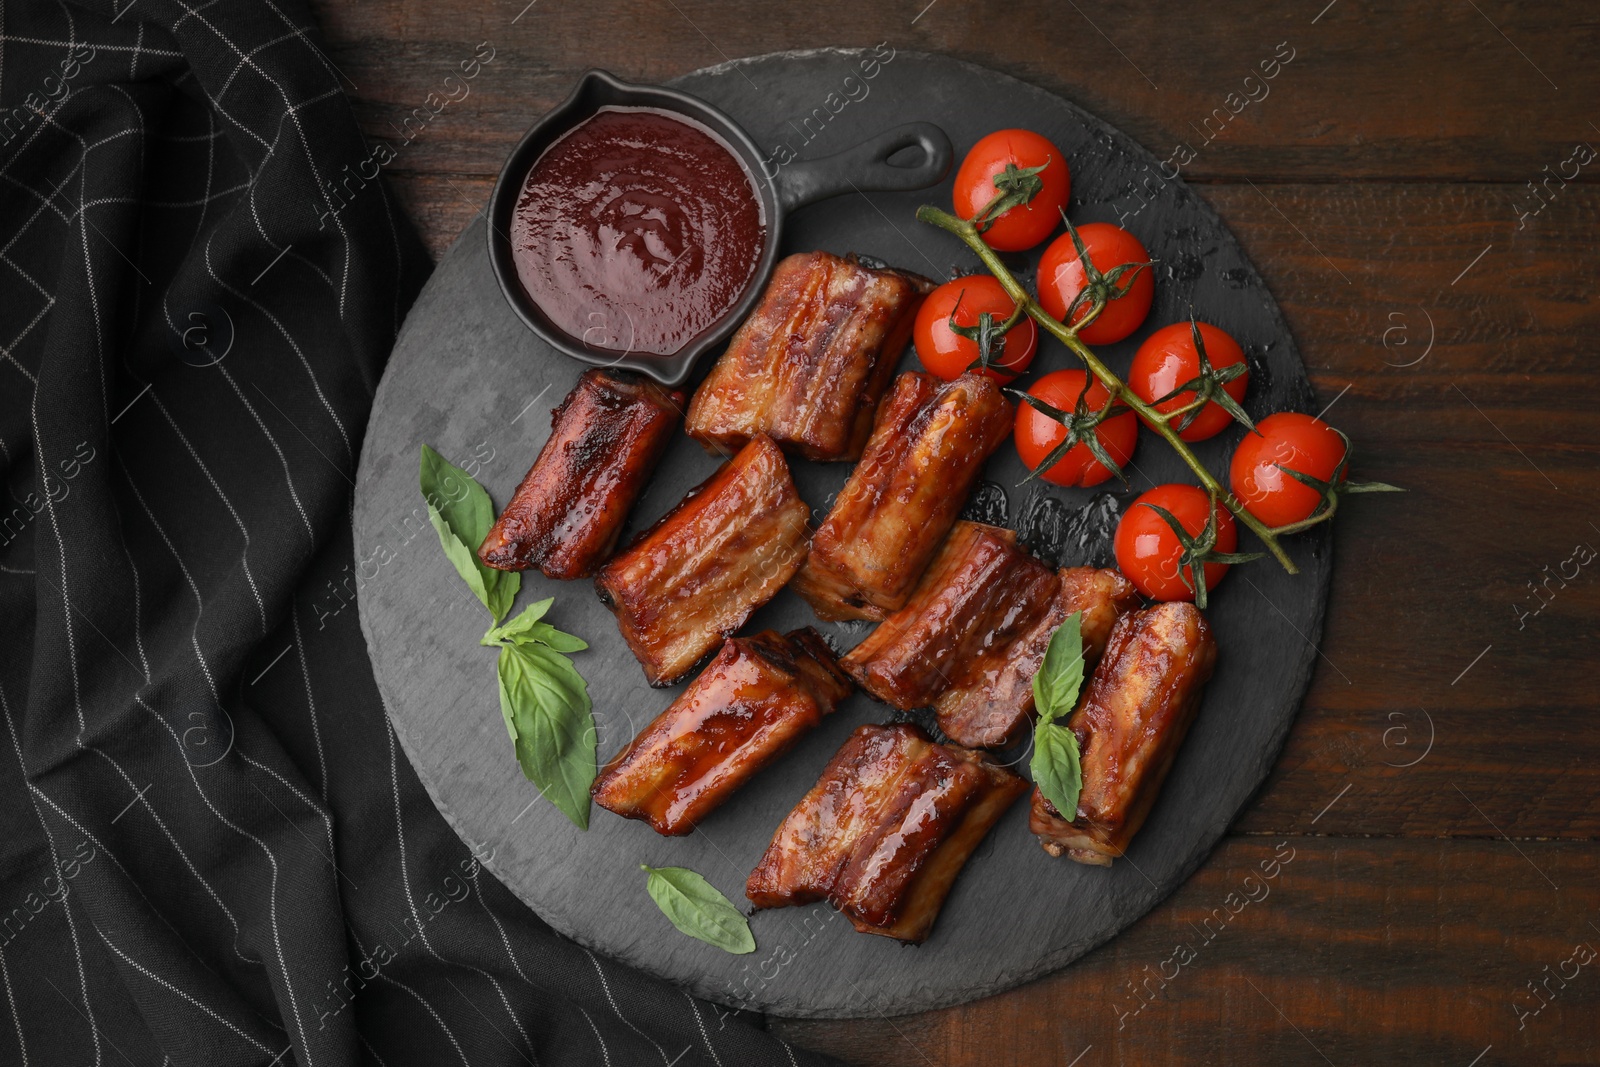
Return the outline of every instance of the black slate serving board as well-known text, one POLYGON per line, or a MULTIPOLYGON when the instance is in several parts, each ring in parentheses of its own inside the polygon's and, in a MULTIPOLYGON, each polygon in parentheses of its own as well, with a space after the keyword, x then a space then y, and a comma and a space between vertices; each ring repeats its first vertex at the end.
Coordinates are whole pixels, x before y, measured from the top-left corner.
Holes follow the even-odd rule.
MULTIPOLYGON (((493 651, 477 646, 488 620, 442 555, 417 489, 418 447, 425 441, 478 477, 501 507, 548 436, 549 415, 583 368, 541 346, 507 307, 489 274, 481 216, 457 239, 410 314, 380 386, 362 454, 354 515, 360 613, 381 692, 405 750, 439 808, 492 872, 556 928, 581 943, 722 1003, 806 1018, 908 1013, 990 995, 1068 963, 1132 923, 1191 874, 1269 772, 1299 705, 1316 653, 1331 563, 1325 526, 1291 544, 1298 577, 1267 560, 1234 569, 1213 597, 1210 613, 1222 654, 1199 716, 1152 817, 1124 860, 1107 870, 1049 858, 1027 831, 1026 800, 1014 807, 972 857, 927 944, 912 948, 857 932, 825 905, 760 912, 751 919, 758 951, 736 957, 676 933, 648 898, 639 864, 691 866, 740 904, 744 882, 777 825, 854 727, 892 715, 861 693, 688 837, 670 840, 595 807, 588 832, 579 832, 520 775, 498 710, 493 651)), ((1049 136, 1070 160, 1074 221, 1121 221, 1158 259, 1155 308, 1138 335, 1101 353, 1120 372, 1148 332, 1195 312, 1238 338, 1254 364, 1247 407, 1255 416, 1312 403, 1304 369, 1273 298, 1215 213, 1180 182, 1164 179, 1155 156, 1071 103, 1012 78, 949 58, 881 49, 774 54, 696 72, 673 83, 725 109, 781 161, 785 144, 801 159, 837 152, 884 128, 920 118, 940 122, 962 154, 981 134, 1018 125, 1049 136)), ((1010 524, 1053 563, 1107 562, 1105 530, 1136 492, 1158 482, 1190 480, 1180 460, 1146 430, 1132 464, 1133 489, 1067 490, 1030 483, 1009 445, 992 460, 971 516, 1010 524)), ((921 193, 854 195, 818 204, 791 217, 784 251, 859 252, 942 280, 978 266, 957 240, 913 220, 917 204, 949 205, 949 182, 921 193)), ((651 690, 589 582, 555 583, 529 571, 517 606, 554 594, 553 622, 592 644, 575 658, 594 699, 602 761, 671 701, 678 689, 651 690)), ((681 437, 635 510, 629 532, 653 521, 717 465, 698 445, 681 437)), ((796 484, 821 517, 849 467, 795 462, 796 484)), ((786 590, 747 627, 785 629, 814 622, 806 605, 786 590)), ((1196 450, 1219 475, 1243 430, 1235 427, 1196 450)), ((861 639, 862 626, 817 624, 843 650, 861 639)), ((1067 351, 1047 341, 1034 373, 1071 365, 1067 351)), ((1011 258, 1030 277, 1040 249, 1011 258)), ((1005 756, 1025 770, 1025 749, 1005 756)))

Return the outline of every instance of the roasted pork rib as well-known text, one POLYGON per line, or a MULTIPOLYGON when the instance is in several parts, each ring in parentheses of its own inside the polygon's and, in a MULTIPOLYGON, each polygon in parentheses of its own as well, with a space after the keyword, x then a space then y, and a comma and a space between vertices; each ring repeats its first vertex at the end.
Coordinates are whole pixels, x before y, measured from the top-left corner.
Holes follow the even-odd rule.
POLYGON ((1019 636, 1029 633, 1048 612, 1058 584, 1055 573, 1015 544, 1016 534, 1011 530, 962 520, 956 524, 909 600, 844 657, 843 666, 864 690, 902 711, 932 705, 974 664, 1000 657, 1019 636))
POLYGON ((1152 808, 1198 708, 1205 683, 1211 675, 1217 653, 1214 638, 1201 612, 1190 603, 1169 601, 1123 617, 1114 625, 1103 657, 1068 725, 1077 737, 1081 753, 1082 789, 1074 816, 1069 822, 1036 788, 1032 800, 1029 825, 1051 856, 1065 854, 1081 863, 1108 866, 1125 851, 1152 808))
POLYGON ((631 508, 665 450, 680 421, 685 396, 640 376, 609 370, 585 370, 571 392, 552 413, 552 432, 524 479, 477 551, 480 559, 490 567, 514 572, 537 566, 549 578, 565 580, 590 575, 611 553, 631 508))
POLYGON ((740 448, 758 433, 765 433, 787 451, 818 461, 858 459, 871 432, 874 413, 910 336, 920 302, 933 283, 903 271, 867 269, 852 257, 841 258, 821 251, 788 256, 777 265, 761 301, 695 394, 686 420, 687 433, 708 446, 729 450, 740 448))
POLYGON ((616 616, 621 633, 643 667, 650 685, 670 685, 686 674, 791 579, 805 557, 809 510, 797 493, 782 451, 768 438, 760 434, 649 529, 642 532, 597 574, 596 591, 616 616))
POLYGON ((597 804, 625 817, 644 820, 662 835, 684 835, 749 779, 784 753, 800 736, 817 726, 853 688, 822 637, 809 627, 784 635, 771 631, 726 640, 720 652, 682 694, 606 765, 590 789, 597 804))
POLYGON ((955 742, 968 747, 1002 747, 1017 740, 1034 712, 1033 678, 1057 629, 1075 612, 1082 612, 1080 627, 1086 671, 1092 670, 1101 657, 1116 620, 1139 606, 1140 598, 1133 584, 1115 569, 1065 568, 1058 572, 1056 590, 1045 611, 1032 626, 1007 645, 997 643, 958 666, 952 675, 955 683, 938 698, 936 705, 940 729, 955 742))
POLYGON ((903 606, 955 521, 991 452, 1012 432, 1013 408, 990 378, 968 374, 945 384, 926 374, 910 372, 900 376, 880 409, 867 449, 812 539, 811 553, 794 586, 822 619, 882 619, 903 606))
POLYGON ((949 891, 966 860, 1004 811, 1028 788, 1025 781, 982 754, 933 742, 913 724, 867 725, 857 729, 824 770, 820 779, 780 826, 747 884, 746 894, 760 909, 828 900, 860 930, 909 942, 925 940, 949 891))

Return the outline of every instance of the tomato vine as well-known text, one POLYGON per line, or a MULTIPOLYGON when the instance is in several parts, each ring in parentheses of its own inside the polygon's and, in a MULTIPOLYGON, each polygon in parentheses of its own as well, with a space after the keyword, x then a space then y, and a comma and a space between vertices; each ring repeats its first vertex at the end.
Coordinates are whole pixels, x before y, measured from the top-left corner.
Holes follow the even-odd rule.
MULTIPOLYGON (((1178 423, 1214 396, 1198 395, 1194 401, 1165 414, 1138 397, 1121 378, 1111 371, 1079 337, 1079 331, 1093 322, 1115 294, 1118 278, 1098 287, 1084 316, 1070 326, 1048 314, 1004 264, 995 250, 986 243, 978 226, 951 213, 926 204, 916 211, 917 220, 947 231, 969 246, 1022 312, 1069 348, 1111 395, 1111 401, 1133 410, 1177 452, 1199 481, 1214 505, 1220 503, 1260 540, 1269 553, 1292 575, 1299 571, 1281 543, 1279 536, 1300 531, 1331 518, 1337 508, 1328 505, 1306 520, 1274 529, 1257 518, 1205 467, 1179 435, 1178 423)), ((1075 302, 1067 317, 1071 318, 1079 305, 1075 302)))

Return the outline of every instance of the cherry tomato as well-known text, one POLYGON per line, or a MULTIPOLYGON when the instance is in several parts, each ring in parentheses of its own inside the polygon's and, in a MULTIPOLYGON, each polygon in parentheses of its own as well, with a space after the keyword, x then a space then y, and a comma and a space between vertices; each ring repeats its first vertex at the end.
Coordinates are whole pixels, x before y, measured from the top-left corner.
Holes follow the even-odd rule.
POLYGON ((1006 128, 979 139, 964 159, 956 175, 953 197, 954 213, 966 220, 974 217, 999 193, 993 179, 1004 172, 1009 163, 1021 170, 1043 166, 1037 175, 1043 186, 1028 203, 1014 206, 1000 215, 982 235, 990 247, 1002 251, 1020 251, 1037 245, 1053 232, 1070 195, 1070 171, 1062 154, 1050 141, 1032 131, 1006 128))
MULTIPOLYGON (((1199 536, 1205 525, 1209 499, 1207 493, 1197 486, 1167 483, 1145 492, 1123 513, 1114 536, 1114 552, 1119 568, 1145 596, 1162 601, 1192 601, 1195 595, 1178 572, 1182 544, 1162 516, 1144 504, 1155 504, 1171 513, 1190 536, 1199 536)), ((1219 504, 1215 508, 1217 531, 1214 552, 1231 553, 1237 549, 1237 530, 1233 516, 1219 504)), ((1215 588, 1229 568, 1229 564, 1207 563, 1203 566, 1207 590, 1215 588)))
MULTIPOLYGON (((1199 375, 1199 359, 1193 340, 1190 322, 1182 322, 1164 327, 1150 335, 1139 348, 1130 367, 1127 384, 1139 398, 1150 404, 1199 375)), ((1217 370, 1245 362, 1244 352, 1233 338, 1220 329, 1204 322, 1197 325, 1210 363, 1217 370)), ((1223 430, 1233 420, 1227 411, 1214 401, 1207 404, 1180 434, 1183 441, 1192 442, 1208 439, 1223 430)), ((1250 378, 1247 371, 1224 385, 1224 391, 1236 401, 1242 401, 1250 378)), ((1193 399, 1193 393, 1183 393, 1155 407, 1163 413, 1177 409, 1193 399)))
MULTIPOLYGON (((1024 402, 1017 407, 1014 436, 1019 457, 1030 470, 1035 469, 1067 437, 1067 430, 1059 423, 1024 402)), ((1112 477, 1112 471, 1097 460, 1086 444, 1079 442, 1039 477, 1058 486, 1094 486, 1112 477)), ((1088 375, 1085 370, 1065 369, 1045 375, 1033 384, 1029 393, 1055 408, 1069 413, 1073 411, 1088 375)), ((1103 449, 1120 466, 1125 465, 1135 450, 1139 422, 1132 411, 1109 418, 1096 428, 1095 433, 1103 449)), ((1096 379, 1089 388, 1085 403, 1092 412, 1105 406, 1109 393, 1096 379)))
MULTIPOLYGON (((959 376, 980 358, 977 342, 954 332, 949 326, 952 313, 957 324, 964 327, 976 327, 981 313, 988 311, 998 323, 1013 314, 1015 306, 998 280, 989 275, 975 275, 957 279, 939 286, 925 299, 918 312, 914 332, 916 350, 923 365, 929 372, 947 381, 959 376)), ((1031 318, 1024 318, 1005 333, 1003 352, 985 373, 996 381, 1008 382, 1025 371, 1033 359, 1037 345, 1037 326, 1031 318)))
POLYGON ((1247 434, 1235 451, 1229 468, 1232 491, 1251 514, 1273 528, 1308 519, 1321 502, 1321 493, 1279 470, 1279 465, 1328 483, 1346 452, 1346 442, 1327 424, 1312 416, 1282 411, 1257 422, 1258 433, 1247 434))
MULTIPOLYGON (((1038 273, 1039 302, 1047 313, 1060 321, 1085 284, 1085 271, 1070 234, 1063 234, 1048 247, 1042 257, 1038 273)), ((1110 344, 1130 336, 1145 320, 1153 301, 1154 283, 1150 268, 1139 271, 1125 295, 1109 300, 1095 321, 1081 330, 1079 336, 1085 343, 1095 345, 1110 344)), ((1149 262, 1149 255, 1139 239, 1122 228, 1106 223, 1087 223, 1077 228, 1095 268, 1103 275, 1122 265, 1149 262)), ((1074 315, 1074 321, 1081 320, 1089 311, 1087 304, 1074 315)), ((1128 280, 1125 273, 1118 282, 1118 288, 1128 280)))

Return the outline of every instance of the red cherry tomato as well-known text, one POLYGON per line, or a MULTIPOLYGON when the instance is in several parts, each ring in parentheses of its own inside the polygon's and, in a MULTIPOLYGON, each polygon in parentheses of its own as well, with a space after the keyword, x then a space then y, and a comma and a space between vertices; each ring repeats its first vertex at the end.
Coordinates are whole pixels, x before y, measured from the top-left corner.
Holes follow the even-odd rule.
MULTIPOLYGON (((1024 402, 1016 408, 1015 441, 1019 457, 1030 470, 1035 469, 1067 437, 1067 430, 1059 423, 1024 402)), ((1086 444, 1079 442, 1039 477, 1064 487, 1097 485, 1112 477, 1112 471, 1097 460, 1086 444)), ((1033 384, 1028 393, 1059 410, 1072 413, 1088 376, 1085 370, 1065 369, 1045 375, 1033 384)), ((1109 418, 1096 428, 1095 433, 1103 449, 1120 466, 1124 466, 1133 454, 1137 440, 1138 422, 1132 411, 1109 418)), ((1089 387, 1086 402, 1092 412, 1105 406, 1109 394, 1097 379, 1089 387)))
MULTIPOLYGON (((1206 491, 1196 486, 1167 483, 1145 492, 1123 513, 1114 536, 1114 552, 1119 568, 1145 596, 1162 601, 1192 601, 1195 595, 1178 572, 1182 544, 1162 516, 1144 504, 1155 504, 1171 513, 1190 536, 1198 536, 1204 528, 1209 501, 1206 491)), ((1217 531, 1214 552, 1231 553, 1237 549, 1237 530, 1233 516, 1219 504, 1215 508, 1217 531)), ((1203 568, 1207 590, 1215 588, 1230 567, 1226 564, 1206 563, 1203 568)))
MULTIPOLYGON (((1151 404, 1186 382, 1193 380, 1199 374, 1199 357, 1192 338, 1191 323, 1185 322, 1166 326, 1150 335, 1139 348, 1130 367, 1127 384, 1139 398, 1151 404)), ((1222 330, 1206 323, 1199 323, 1198 327, 1210 364, 1217 370, 1245 362, 1245 354, 1235 340, 1222 330)), ((1179 435, 1185 442, 1196 442, 1215 436, 1233 420, 1227 411, 1212 400, 1179 435)), ((1224 391, 1236 401, 1243 401, 1250 375, 1246 372, 1224 385, 1224 391)), ((1177 409, 1193 399, 1193 393, 1183 393, 1155 407, 1163 413, 1177 409)))
POLYGON ((1282 411, 1257 422, 1257 433, 1247 434, 1235 451, 1230 466, 1231 490, 1250 513, 1272 528, 1308 519, 1320 504, 1322 494, 1280 470, 1279 465, 1328 483, 1346 453, 1346 442, 1327 424, 1312 416, 1282 411))
MULTIPOLYGON (((1038 273, 1039 302, 1047 313, 1060 321, 1085 284, 1085 271, 1070 234, 1062 234, 1048 247, 1042 257, 1038 273)), ((1145 320, 1153 301, 1154 283, 1150 268, 1140 271, 1126 293, 1109 301, 1094 322, 1082 329, 1078 335, 1085 343, 1095 345, 1110 344, 1130 336, 1145 320)), ((1149 256, 1141 242, 1128 231, 1109 223, 1087 223, 1077 228, 1095 268, 1104 275, 1122 265, 1149 262, 1149 256)), ((1074 316, 1074 321, 1080 320, 1088 313, 1085 305, 1074 316)), ((1119 282, 1119 287, 1128 280, 1126 273, 1119 282)))
MULTIPOLYGON (((1015 307, 998 280, 989 275, 975 275, 957 279, 939 286, 925 299, 918 312, 914 330, 915 347, 923 366, 931 373, 947 381, 959 376, 980 358, 977 342, 954 332, 949 325, 953 314, 957 324, 964 327, 977 326, 981 312, 989 312, 998 322, 1010 317, 1015 307)), ((1031 318, 1024 318, 1005 333, 1003 351, 985 373, 996 381, 1008 382, 1025 371, 1033 359, 1037 345, 1037 327, 1031 318)))
POLYGON ((1070 170, 1060 151, 1046 138, 1025 129, 1004 129, 980 138, 964 159, 956 175, 953 196, 954 212, 963 219, 973 219, 998 193, 993 179, 1004 172, 1009 163, 1021 169, 1043 166, 1038 176, 1043 186, 1027 204, 1013 206, 998 217, 982 236, 992 248, 1002 251, 1020 251, 1037 245, 1053 232, 1070 195, 1070 170))

